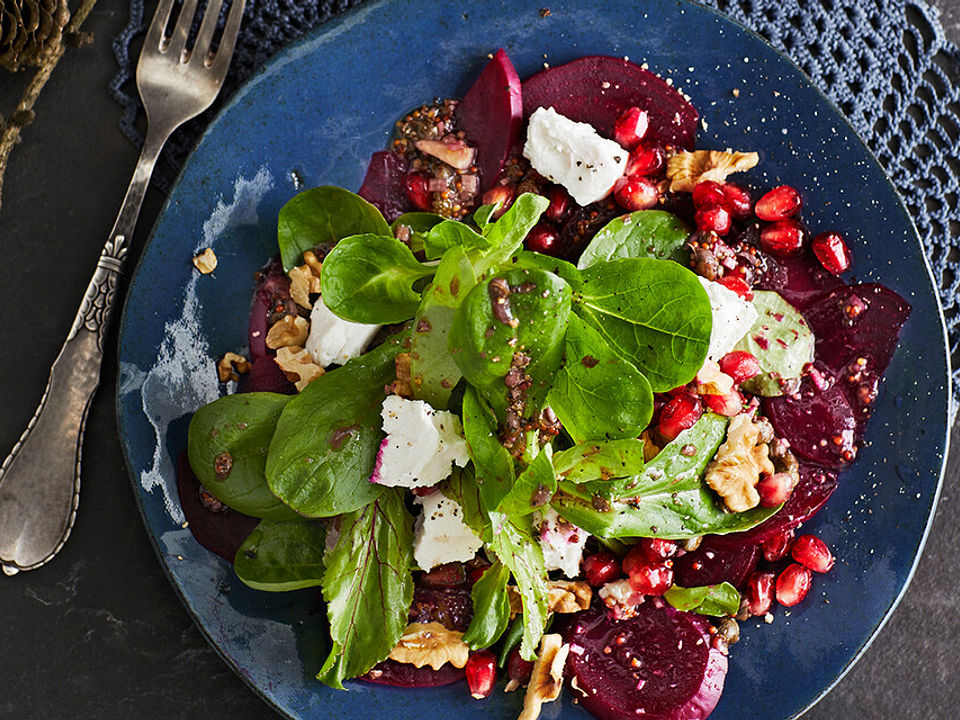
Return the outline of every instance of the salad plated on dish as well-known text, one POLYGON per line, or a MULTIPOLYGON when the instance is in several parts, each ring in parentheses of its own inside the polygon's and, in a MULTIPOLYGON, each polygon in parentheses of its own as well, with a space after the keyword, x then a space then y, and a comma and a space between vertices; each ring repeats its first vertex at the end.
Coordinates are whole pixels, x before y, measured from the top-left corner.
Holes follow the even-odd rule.
MULTIPOLYGON (((739 622, 811 601, 810 589, 835 563, 830 547, 799 527, 827 503, 841 471, 852 463, 910 305, 886 286, 842 281, 853 260, 841 228, 807 227, 801 220, 803 187, 753 188, 735 181, 761 159, 750 149, 696 149, 697 111, 686 97, 653 73, 625 59, 590 55, 521 80, 503 50, 496 53, 462 99, 437 101, 399 117, 389 149, 374 153, 359 191, 323 185, 292 196, 278 216, 278 251, 255 279, 247 353, 223 352, 217 372, 233 393, 195 410, 179 491, 190 528, 201 543, 232 561, 239 580, 262 592, 320 588, 329 625, 329 648, 316 661, 318 681, 338 689, 348 680, 423 688, 461 681, 478 700, 491 695, 499 675, 517 695, 520 718, 533 720, 563 689, 598 718, 700 719, 709 716, 720 698, 739 622)), ((212 252, 195 260, 209 272, 212 252)))

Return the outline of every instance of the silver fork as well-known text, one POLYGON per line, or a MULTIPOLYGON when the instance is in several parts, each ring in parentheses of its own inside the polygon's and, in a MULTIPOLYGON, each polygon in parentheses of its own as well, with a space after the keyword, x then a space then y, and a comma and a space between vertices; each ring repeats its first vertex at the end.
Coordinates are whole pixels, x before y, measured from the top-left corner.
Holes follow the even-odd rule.
POLYGON ((89 404, 98 385, 106 331, 116 300, 116 284, 125 260, 147 186, 162 147, 173 130, 209 107, 218 94, 229 66, 244 9, 244 0, 233 0, 217 50, 210 51, 223 0, 209 0, 192 51, 186 47, 198 0, 185 0, 170 36, 165 33, 175 0, 161 0, 143 42, 136 73, 137 85, 147 114, 147 132, 143 148, 115 224, 107 240, 66 341, 51 368, 48 383, 37 410, 15 447, 0 466, 0 565, 8 576, 49 562, 63 546, 72 530, 78 505, 82 440, 89 404))

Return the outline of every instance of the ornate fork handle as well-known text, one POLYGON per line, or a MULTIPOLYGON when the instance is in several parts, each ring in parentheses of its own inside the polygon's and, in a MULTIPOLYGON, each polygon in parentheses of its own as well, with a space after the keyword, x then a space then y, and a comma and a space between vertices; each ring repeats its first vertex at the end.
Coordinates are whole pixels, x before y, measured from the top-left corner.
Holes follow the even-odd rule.
POLYGON ((18 442, 0 467, 0 565, 6 574, 37 568, 52 559, 66 541, 72 529, 78 505, 82 441, 89 406, 98 385, 106 332, 116 303, 116 286, 128 252, 129 243, 156 160, 170 130, 162 127, 149 129, 138 163, 114 226, 103 249, 68 336, 52 366, 44 394, 35 413, 18 442))

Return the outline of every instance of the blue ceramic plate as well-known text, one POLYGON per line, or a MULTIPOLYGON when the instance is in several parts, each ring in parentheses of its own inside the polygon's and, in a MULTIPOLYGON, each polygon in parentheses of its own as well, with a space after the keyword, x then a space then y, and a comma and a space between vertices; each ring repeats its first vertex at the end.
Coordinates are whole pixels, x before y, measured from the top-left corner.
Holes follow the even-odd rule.
MULTIPOLYGON (((809 706, 842 676, 884 623, 913 572, 938 494, 946 443, 948 395, 944 326, 916 230, 880 167, 838 112, 792 64, 751 33, 705 8, 674 1, 589 0, 541 17, 542 0, 472 0, 455 4, 438 0, 384 0, 369 2, 278 55, 236 95, 209 128, 174 189, 131 284, 121 327, 118 414, 126 456, 144 518, 164 567, 194 618, 223 657, 274 707, 292 718, 515 718, 522 702, 519 694, 498 693, 484 702, 471 701, 462 682, 442 689, 414 691, 351 683, 349 692, 332 692, 313 679, 325 654, 324 624, 310 591, 287 594, 258 593, 239 583, 227 563, 198 546, 187 529, 177 499, 174 460, 184 448, 190 413, 224 392, 215 375, 215 358, 230 350, 244 350, 252 273, 274 254, 277 210, 300 188, 326 184, 358 188, 370 153, 383 147, 395 119, 420 102, 462 95, 494 50, 505 47, 522 77, 586 54, 609 54, 644 63, 688 93, 704 118, 700 147, 758 149, 762 162, 746 179, 758 189, 786 182, 804 191, 804 218, 813 229, 841 229, 851 241, 858 280, 884 282, 914 306, 886 378, 865 446, 828 506, 811 524, 840 558, 830 575, 816 578, 810 599, 786 613, 780 608, 772 625, 747 621, 732 655, 726 689, 712 719, 793 717, 809 706), (213 247, 220 263, 213 276, 198 276, 189 260, 204 247, 213 247)), ((568 696, 544 708, 544 718, 588 717, 568 696)))

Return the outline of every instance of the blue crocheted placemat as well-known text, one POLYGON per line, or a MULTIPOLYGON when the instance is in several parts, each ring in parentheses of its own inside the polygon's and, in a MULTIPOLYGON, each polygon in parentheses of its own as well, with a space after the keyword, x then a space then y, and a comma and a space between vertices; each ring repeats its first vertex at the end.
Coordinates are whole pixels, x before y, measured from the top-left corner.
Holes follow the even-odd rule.
MULTIPOLYGON (((919 0, 703 0, 705 4, 720 10, 766 38, 795 62, 839 106, 879 160, 905 200, 923 240, 945 312, 952 356, 954 399, 960 398, 960 179, 960 50, 946 39, 935 11, 919 0)), ((335 16, 358 4, 362 0, 248 0, 241 34, 221 98, 226 96, 279 48, 335 16)), ((130 49, 144 28, 144 0, 130 0, 130 20, 112 46, 120 68, 110 85, 111 93, 124 110, 120 126, 134 144, 142 144, 142 108, 133 82, 135 58, 130 49)), ((166 171, 155 175, 156 183, 165 190, 218 105, 184 127, 170 140, 164 153, 166 171)))

